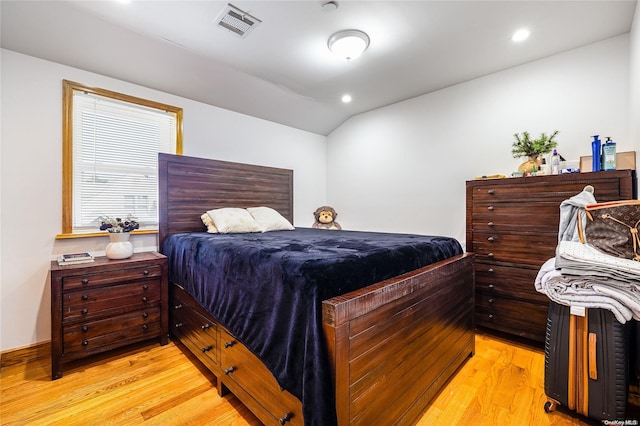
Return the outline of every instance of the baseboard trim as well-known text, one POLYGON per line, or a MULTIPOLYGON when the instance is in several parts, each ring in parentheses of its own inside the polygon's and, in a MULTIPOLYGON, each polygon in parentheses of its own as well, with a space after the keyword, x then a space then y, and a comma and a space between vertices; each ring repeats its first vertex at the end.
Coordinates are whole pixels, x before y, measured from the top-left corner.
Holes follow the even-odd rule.
POLYGON ((30 345, 23 347, 0 352, 0 368, 16 365, 33 361, 51 356, 51 342, 49 341, 39 343, 30 345))

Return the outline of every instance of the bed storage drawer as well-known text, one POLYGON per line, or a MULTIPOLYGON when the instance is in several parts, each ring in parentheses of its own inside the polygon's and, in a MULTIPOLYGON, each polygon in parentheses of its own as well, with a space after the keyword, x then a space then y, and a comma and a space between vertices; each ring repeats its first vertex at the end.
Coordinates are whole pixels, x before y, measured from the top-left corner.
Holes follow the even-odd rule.
POLYGON ((218 368, 218 353, 217 344, 218 338, 217 323, 211 319, 192 309, 187 309, 187 301, 178 297, 174 296, 171 301, 170 311, 171 309, 170 329, 171 333, 180 339, 183 344, 204 364, 211 370, 214 371, 218 368))
MULTIPOLYGON (((220 328, 220 366, 226 377, 223 378, 224 383, 235 393, 233 384, 235 383, 250 395, 259 395, 262 408, 272 417, 266 420, 262 418, 260 419, 267 424, 281 424, 281 420, 288 425, 303 425, 302 409, 300 401, 288 392, 280 387, 270 371, 243 345, 234 338, 225 330, 220 328)), ((237 395, 241 400, 243 395, 237 395)))

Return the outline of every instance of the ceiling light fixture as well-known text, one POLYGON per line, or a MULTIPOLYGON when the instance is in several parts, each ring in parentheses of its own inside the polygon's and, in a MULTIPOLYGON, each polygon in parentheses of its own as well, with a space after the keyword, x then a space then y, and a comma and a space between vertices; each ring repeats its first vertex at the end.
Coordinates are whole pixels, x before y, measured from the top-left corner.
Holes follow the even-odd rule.
POLYGON ((512 37, 512 41, 517 42, 523 41, 527 39, 529 37, 530 33, 527 29, 520 29, 514 33, 512 37))
POLYGON ((351 95, 347 94, 345 94, 341 97, 341 101, 344 103, 350 103, 352 99, 351 95))
POLYGON ((367 34, 358 30, 344 30, 336 33, 331 36, 328 41, 328 49, 338 56, 348 61, 358 57, 366 50, 369 45, 370 40, 367 34))

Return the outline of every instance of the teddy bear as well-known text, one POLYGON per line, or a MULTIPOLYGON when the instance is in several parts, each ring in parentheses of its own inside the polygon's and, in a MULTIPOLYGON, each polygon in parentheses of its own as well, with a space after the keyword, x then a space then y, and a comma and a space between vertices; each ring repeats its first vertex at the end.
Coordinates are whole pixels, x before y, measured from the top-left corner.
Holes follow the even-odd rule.
POLYGON ((314 213, 315 221, 312 228, 324 229, 337 230, 342 230, 341 225, 337 222, 335 220, 337 216, 337 212, 332 207, 328 206, 320 206, 314 213))

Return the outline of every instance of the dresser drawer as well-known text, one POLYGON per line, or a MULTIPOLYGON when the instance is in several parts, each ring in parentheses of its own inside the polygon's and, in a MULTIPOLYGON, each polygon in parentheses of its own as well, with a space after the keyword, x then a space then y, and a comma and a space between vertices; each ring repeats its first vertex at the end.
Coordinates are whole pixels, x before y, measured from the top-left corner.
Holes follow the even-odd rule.
POLYGON ((483 233, 474 233, 469 251, 476 253, 476 261, 485 262, 508 262, 539 267, 549 259, 555 256, 555 250, 557 243, 557 230, 555 234, 541 233, 515 234, 483 233))
POLYGON ((159 281, 148 280, 139 282, 117 285, 101 288, 69 292, 63 293, 63 322, 69 322, 77 320, 94 318, 98 316, 117 315, 129 311, 138 307, 142 308, 154 306, 160 301, 161 290, 159 281))
POLYGON ((620 182, 618 177, 604 178, 600 175, 596 181, 588 182, 586 177, 579 181, 580 176, 569 176, 563 181, 563 177, 553 177, 545 179, 529 178, 513 180, 513 185, 500 184, 496 185, 483 185, 475 187, 472 194, 474 201, 505 201, 522 200, 527 203, 537 203, 543 201, 554 202, 558 204, 582 191, 587 183, 593 184, 595 191, 596 199, 616 199, 620 192, 620 182))
POLYGON ((543 343, 546 332, 546 321, 548 309, 548 299, 546 304, 532 302, 499 297, 492 297, 479 292, 476 296, 476 325, 503 332, 538 341, 543 343))
POLYGON ((160 307, 153 307, 148 309, 126 313, 126 314, 94 321, 87 321, 69 326, 64 327, 63 334, 63 353, 89 350, 100 344, 114 343, 113 337, 122 335, 123 334, 127 336, 145 335, 151 338, 159 335, 160 327, 160 307))
POLYGON ((534 269, 504 266, 488 263, 482 263, 476 262, 474 267, 475 271, 475 282, 476 290, 490 297, 494 297, 506 296, 545 303, 549 302, 547 296, 535 290, 535 279, 539 269, 534 269))
POLYGON ((143 279, 160 277, 162 273, 160 265, 147 265, 149 266, 129 268, 113 271, 106 273, 98 273, 69 276, 63 277, 62 281, 63 291, 72 290, 83 288, 91 288, 110 284, 143 279))
POLYGON ((220 353, 220 365, 228 379, 232 380, 251 395, 260 395, 260 404, 278 420, 288 413, 291 425, 302 424, 302 409, 300 401, 288 392, 281 388, 269 370, 245 347, 224 330, 220 329, 221 344, 220 353))
POLYGON ((172 333, 180 339, 208 368, 214 371, 218 363, 217 336, 217 324, 213 321, 205 317, 190 309, 186 309, 179 299, 174 299, 174 304, 172 302, 170 328, 172 333))
POLYGON ((507 203, 487 202, 474 202, 473 207, 473 213, 472 226, 474 231, 485 232, 496 232, 498 233, 516 231, 527 232, 542 232, 557 233, 559 220, 559 203, 553 202, 545 202, 532 205, 525 202, 511 202, 507 203))

